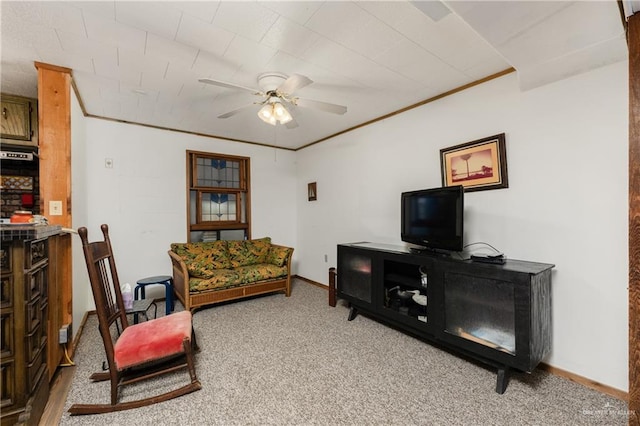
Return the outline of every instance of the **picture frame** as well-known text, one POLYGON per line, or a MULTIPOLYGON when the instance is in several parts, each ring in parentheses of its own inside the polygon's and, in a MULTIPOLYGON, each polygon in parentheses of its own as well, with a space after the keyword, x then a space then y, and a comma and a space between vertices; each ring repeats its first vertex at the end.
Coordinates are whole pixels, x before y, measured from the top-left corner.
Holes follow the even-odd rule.
POLYGON ((313 182, 308 184, 308 201, 316 201, 317 199, 317 182, 313 182))
POLYGON ((499 134, 446 148, 440 150, 442 181, 442 186, 463 185, 465 192, 505 188, 508 188, 508 178, 506 152, 505 133, 499 134))

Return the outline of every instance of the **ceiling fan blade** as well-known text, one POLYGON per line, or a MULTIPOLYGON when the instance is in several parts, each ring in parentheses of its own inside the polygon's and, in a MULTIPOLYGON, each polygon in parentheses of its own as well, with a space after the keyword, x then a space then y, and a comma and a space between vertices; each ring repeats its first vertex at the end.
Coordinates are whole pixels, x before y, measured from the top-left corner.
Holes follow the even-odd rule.
POLYGON ((277 88, 277 92, 284 94, 290 95, 295 91, 314 82, 307 77, 302 75, 297 74, 293 74, 286 80, 277 88))
POLYGON ((200 82, 226 88, 237 89, 244 90, 258 95, 262 95, 262 92, 260 90, 239 85, 232 83, 206 78, 200 78, 198 81, 200 82))
POLYGON ((218 118, 223 119, 228 118, 237 114, 247 109, 252 107, 256 104, 254 102, 253 104, 247 105, 220 115, 219 114, 218 118))
POLYGON ((293 129, 298 127, 299 126, 294 117, 292 120, 286 123, 285 122, 285 127, 287 127, 289 129, 293 129))
POLYGON ((296 106, 312 108, 331 113, 341 115, 347 113, 347 107, 345 106, 307 99, 297 98, 296 97, 295 102, 296 106))

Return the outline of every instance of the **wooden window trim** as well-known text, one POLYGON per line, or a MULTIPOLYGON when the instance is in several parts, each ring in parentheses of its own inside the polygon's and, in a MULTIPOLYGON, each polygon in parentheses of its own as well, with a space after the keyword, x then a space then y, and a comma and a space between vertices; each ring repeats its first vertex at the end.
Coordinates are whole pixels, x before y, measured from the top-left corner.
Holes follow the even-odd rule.
POLYGON ((188 164, 191 157, 190 169, 190 180, 188 183, 192 190, 208 190, 215 189, 218 191, 248 191, 248 175, 247 170, 249 157, 243 157, 220 154, 194 151, 187 151, 188 155, 188 164), (237 188, 202 186, 197 185, 197 160, 199 157, 216 158, 222 158, 226 160, 237 161, 239 164, 240 183, 238 188, 237 188))
POLYGON ((205 231, 244 230, 246 239, 251 239, 251 207, 250 184, 250 158, 246 157, 209 152, 186 150, 186 157, 187 178, 186 187, 187 216, 186 220, 187 232, 187 241, 191 241, 191 232, 205 231), (238 162, 239 166, 239 184, 237 188, 203 186, 197 185, 197 159, 202 158, 221 159, 238 162), (236 203, 237 221, 202 221, 202 197, 204 193, 236 194, 236 203), (192 210, 191 201, 192 193, 195 193, 195 223, 191 223, 192 210))
POLYGON ((230 191, 224 193, 236 195, 236 214, 237 220, 233 221, 209 221, 201 220, 202 216, 202 200, 203 194, 214 193, 219 193, 224 191, 215 190, 197 191, 196 216, 196 225, 206 225, 222 227, 227 226, 235 226, 242 223, 241 220, 241 191, 230 191))

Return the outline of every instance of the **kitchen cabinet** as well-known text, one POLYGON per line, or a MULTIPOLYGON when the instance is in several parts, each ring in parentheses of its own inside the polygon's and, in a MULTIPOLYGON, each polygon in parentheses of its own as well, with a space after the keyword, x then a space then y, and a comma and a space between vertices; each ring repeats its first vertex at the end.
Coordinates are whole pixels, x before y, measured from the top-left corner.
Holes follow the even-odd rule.
POLYGON ((37 100, 35 99, 3 94, 0 97, 0 136, 2 144, 29 146, 38 147, 38 131, 37 100))
POLYGON ((1 389, 0 396, 1 426, 17 424, 37 425, 48 400, 52 374, 58 365, 60 357, 54 355, 59 347, 57 339, 57 285, 54 273, 59 226, 43 226, 23 225, 8 227, 2 224, 2 247, 0 251, 1 278, 0 305, 0 316, 2 335, 0 342, 1 389))

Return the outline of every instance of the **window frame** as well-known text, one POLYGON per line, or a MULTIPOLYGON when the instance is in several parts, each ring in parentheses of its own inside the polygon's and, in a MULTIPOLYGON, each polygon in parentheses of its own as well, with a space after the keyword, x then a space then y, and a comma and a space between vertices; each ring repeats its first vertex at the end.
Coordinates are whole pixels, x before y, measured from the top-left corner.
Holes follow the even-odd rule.
POLYGON ((244 230, 245 239, 251 239, 250 166, 250 158, 246 157, 215 153, 187 150, 186 154, 187 192, 187 241, 191 242, 192 232, 203 231, 217 231, 217 239, 221 239, 221 231, 244 230), (230 161, 239 163, 239 184, 237 188, 198 185, 198 166, 197 162, 199 158, 230 161), (203 220, 202 213, 202 202, 204 194, 223 194, 236 195, 236 220, 211 221, 203 220), (192 196, 195 192, 195 223, 192 223, 192 196))
POLYGON ((236 226, 242 224, 242 208, 241 191, 226 191, 224 192, 217 189, 215 190, 204 190, 196 191, 197 198, 196 209, 196 223, 191 225, 202 225, 213 226, 217 228, 221 226, 231 225, 236 226), (206 194, 220 194, 235 195, 236 197, 235 203, 236 207, 236 220, 229 220, 211 221, 203 220, 203 211, 202 213, 203 197, 206 194))

